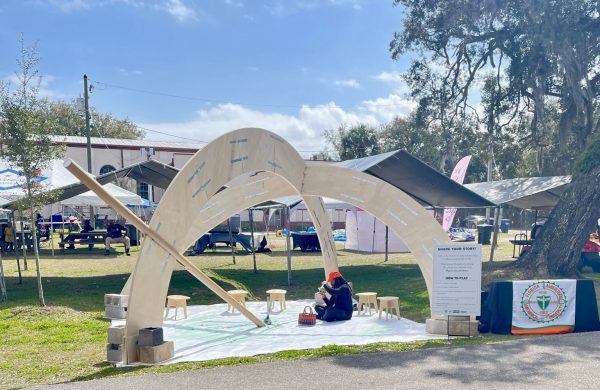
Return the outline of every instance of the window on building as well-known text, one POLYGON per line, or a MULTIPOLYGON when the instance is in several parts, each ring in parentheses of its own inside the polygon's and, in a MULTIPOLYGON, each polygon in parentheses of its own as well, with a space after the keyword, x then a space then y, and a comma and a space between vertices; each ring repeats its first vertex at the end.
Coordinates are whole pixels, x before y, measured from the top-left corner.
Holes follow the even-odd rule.
POLYGON ((101 175, 114 171, 116 171, 116 169, 114 166, 110 165, 105 165, 100 168, 100 175, 101 175))
POLYGON ((137 181, 137 194, 143 198, 145 199, 149 199, 149 187, 147 183, 137 181))

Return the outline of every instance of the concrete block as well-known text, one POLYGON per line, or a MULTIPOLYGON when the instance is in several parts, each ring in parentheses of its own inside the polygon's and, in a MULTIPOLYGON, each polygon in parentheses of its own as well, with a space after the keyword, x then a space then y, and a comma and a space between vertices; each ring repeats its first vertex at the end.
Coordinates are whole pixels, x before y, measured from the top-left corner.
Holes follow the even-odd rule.
POLYGON ((126 319, 127 309, 126 307, 113 306, 105 306, 105 317, 109 319, 126 319))
POLYGON ((113 363, 125 362, 125 351, 123 345, 124 344, 114 344, 108 343, 107 346, 107 361, 113 363))
POLYGON ((149 328, 144 328, 139 330, 138 343, 138 347, 150 347, 162 345, 164 341, 163 336, 163 328, 157 328, 151 327, 149 328))
POLYGON ((104 297, 104 302, 105 306, 112 306, 127 307, 128 305, 128 295, 120 294, 105 294, 104 297))
POLYGON ((125 333, 125 326, 123 325, 119 325, 117 326, 112 326, 108 328, 108 343, 113 344, 123 344, 125 333))
POLYGON ((450 335, 458 335, 465 336, 469 335, 469 326, 470 328, 470 335, 475 336, 479 335, 478 329, 479 321, 472 319, 469 321, 450 321, 450 329, 446 318, 430 318, 426 320, 426 332, 430 334, 443 335, 447 335, 449 330, 450 335))
POLYGON ((174 345, 172 341, 166 341, 162 344, 157 346, 149 347, 138 347, 139 355, 139 361, 142 363, 153 364, 158 363, 171 358, 174 356, 174 345))

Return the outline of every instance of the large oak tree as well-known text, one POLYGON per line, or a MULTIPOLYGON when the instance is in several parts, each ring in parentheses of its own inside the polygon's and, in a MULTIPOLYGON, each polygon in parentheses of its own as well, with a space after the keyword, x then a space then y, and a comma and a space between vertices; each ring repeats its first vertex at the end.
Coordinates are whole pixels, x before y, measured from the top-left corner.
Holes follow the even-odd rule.
MULTIPOLYGON (((501 129, 500 122, 509 123, 514 119, 530 118, 528 136, 521 141, 537 152, 537 172, 544 172, 544 155, 551 149, 559 149, 563 160, 573 162, 591 143, 594 135, 600 131, 599 105, 600 87, 600 39, 599 2, 594 0, 394 0, 405 9, 404 28, 395 34, 390 46, 392 57, 396 59, 403 55, 416 55, 407 77, 413 96, 419 99, 420 111, 426 115, 436 115, 447 122, 469 110, 474 111, 474 89, 488 91, 487 100, 482 102, 485 108, 484 128, 491 134, 501 129), (490 73, 495 75, 495 84, 484 81, 490 73), (551 120, 552 106, 558 107, 556 120, 551 120)), ((595 202, 594 194, 600 191, 597 182, 597 169, 578 170, 573 183, 550 216, 544 240, 537 240, 531 253, 520 263, 542 274, 574 274, 582 244, 598 216, 598 209, 587 207, 595 202), (561 248, 539 249, 547 241, 566 242, 561 248), (564 240, 574 235, 576 239, 564 240)))

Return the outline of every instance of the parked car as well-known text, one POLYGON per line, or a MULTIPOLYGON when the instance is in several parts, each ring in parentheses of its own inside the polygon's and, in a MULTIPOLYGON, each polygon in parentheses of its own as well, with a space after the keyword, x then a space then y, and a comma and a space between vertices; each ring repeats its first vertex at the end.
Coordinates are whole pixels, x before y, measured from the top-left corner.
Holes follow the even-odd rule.
POLYGON ((486 219, 485 216, 477 215, 470 215, 465 218, 465 219, 461 221, 460 225, 463 227, 471 229, 476 229, 477 225, 484 223, 486 219))

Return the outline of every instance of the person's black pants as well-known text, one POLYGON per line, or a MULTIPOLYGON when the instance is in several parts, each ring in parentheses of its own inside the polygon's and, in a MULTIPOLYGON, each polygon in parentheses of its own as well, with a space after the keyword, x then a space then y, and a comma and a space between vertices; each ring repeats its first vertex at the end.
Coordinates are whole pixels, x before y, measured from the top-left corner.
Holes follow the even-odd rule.
POLYGON ((317 319, 319 319, 328 322, 338 321, 345 320, 350 320, 352 313, 348 313, 342 310, 333 307, 329 307, 318 305, 314 307, 317 315, 317 319))

